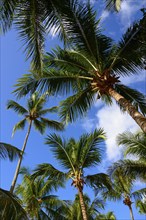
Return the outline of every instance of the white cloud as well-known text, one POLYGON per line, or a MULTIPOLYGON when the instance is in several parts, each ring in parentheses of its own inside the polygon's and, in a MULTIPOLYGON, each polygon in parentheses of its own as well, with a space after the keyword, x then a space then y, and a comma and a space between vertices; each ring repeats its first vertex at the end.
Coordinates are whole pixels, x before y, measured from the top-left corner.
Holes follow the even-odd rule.
POLYGON ((99 110, 96 115, 98 120, 97 125, 97 127, 103 127, 107 135, 106 146, 107 159, 113 161, 119 160, 121 156, 121 152, 122 148, 118 147, 116 144, 116 136, 120 133, 124 132, 127 130, 133 132, 134 132, 140 128, 138 126, 128 114, 124 114, 120 111, 119 107, 115 104, 114 103, 111 107, 107 106, 99 110))
POLYGON ((101 18, 101 22, 105 21, 109 16, 110 14, 107 10, 103 10, 100 17, 101 18))
POLYGON ((124 31, 126 29, 128 28, 126 27, 129 27, 132 21, 132 17, 134 20, 134 18, 136 14, 140 9, 144 7, 145 3, 145 0, 136 1, 130 0, 126 1, 122 1, 121 8, 121 9, 118 14, 117 16, 121 17, 120 18, 120 22, 123 26, 124 31))
POLYGON ((140 72, 140 73, 136 75, 132 75, 128 77, 122 77, 120 78, 121 82, 125 85, 128 85, 133 83, 142 82, 146 81, 146 71, 144 70, 140 72))

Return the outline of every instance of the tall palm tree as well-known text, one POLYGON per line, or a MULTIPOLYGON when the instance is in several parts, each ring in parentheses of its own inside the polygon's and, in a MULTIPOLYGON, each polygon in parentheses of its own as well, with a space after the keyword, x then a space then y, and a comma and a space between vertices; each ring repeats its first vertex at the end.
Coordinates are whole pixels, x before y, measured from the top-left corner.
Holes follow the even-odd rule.
POLYGON ((145 28, 146 22, 146 13, 144 13, 142 19, 127 30, 120 41, 116 43, 110 38, 102 34, 99 25, 99 21, 96 20, 96 14, 89 5, 82 7, 77 6, 71 14, 66 25, 66 33, 71 42, 69 47, 66 49, 62 49, 59 47, 54 50, 45 57, 45 63, 43 75, 33 74, 28 74, 19 79, 15 92, 19 96, 25 95, 31 91, 35 91, 35 90, 52 92, 55 94, 61 93, 63 94, 72 92, 75 93, 60 104, 60 115, 63 121, 75 121, 79 116, 83 116, 96 100, 101 99, 106 103, 111 104, 113 98, 119 106, 131 116, 144 132, 146 132, 146 119, 144 116, 146 113, 146 97, 138 91, 121 84, 120 80, 120 76, 129 76, 132 74, 136 74, 141 70, 145 68, 146 40, 145 36, 146 32, 145 28))
POLYGON ((53 109, 52 108, 48 109, 43 109, 44 106, 47 101, 46 96, 46 95, 39 96, 38 93, 35 93, 31 95, 27 102, 27 109, 22 106, 16 102, 12 100, 9 100, 7 104, 7 108, 9 109, 13 109, 16 112, 24 117, 24 118, 15 125, 13 129, 13 135, 17 129, 24 129, 27 121, 28 123, 28 129, 23 145, 22 149, 22 153, 18 162, 14 177, 12 182, 10 192, 13 193, 16 183, 20 168, 22 160, 23 155, 25 151, 26 146, 31 129, 32 125, 34 125, 35 129, 39 131, 42 135, 44 132, 46 127, 52 128, 56 130, 62 130, 63 128, 63 124, 59 122, 45 118, 43 116, 50 112, 52 112, 53 109))
POLYGON ((0 159, 7 159, 7 157, 10 161, 14 161, 13 160, 20 157, 21 153, 21 152, 18 148, 7 143, 1 142, 0 143, 0 159))
POLYGON ((74 140, 76 139, 71 138, 68 140, 62 139, 59 135, 53 134, 47 137, 46 145, 48 144, 52 151, 56 159, 61 164, 64 169, 63 172, 57 169, 50 164, 41 164, 37 167, 35 171, 34 176, 48 176, 55 181, 60 180, 64 182, 69 179, 71 179, 72 183, 71 185, 77 188, 79 197, 83 220, 88 220, 87 213, 85 203, 83 195, 83 189, 85 184, 95 188, 96 187, 100 189, 107 187, 112 187, 109 180, 108 175, 102 173, 98 173, 91 175, 85 175, 85 169, 90 168, 90 169, 94 166, 98 165, 101 161, 101 151, 99 145, 103 143, 104 137, 103 129, 99 129, 90 134, 85 134, 80 137, 79 141, 74 140))
POLYGON ((22 183, 17 186, 15 192, 18 196, 19 195, 22 201, 23 206, 28 215, 30 219, 39 219, 41 220, 48 219, 57 220, 55 219, 61 220, 65 219, 65 215, 69 210, 69 204, 67 201, 59 200, 56 196, 51 194, 53 190, 57 190, 58 186, 62 186, 62 182, 60 181, 53 182, 50 178, 47 182, 46 180, 42 178, 38 178, 34 179, 32 178, 27 168, 22 168, 20 173, 22 174, 23 178, 22 183))
POLYGON ((133 187, 134 179, 124 174, 123 170, 119 167, 117 169, 113 169, 114 165, 113 163, 113 166, 109 167, 109 169, 108 171, 113 181, 113 190, 105 192, 103 194, 105 197, 106 198, 113 200, 119 200, 123 199, 123 203, 129 208, 131 220, 134 220, 134 216, 132 206, 133 203, 132 198, 136 201, 140 199, 144 196, 146 192, 146 188, 141 189, 139 190, 133 191, 133 187))

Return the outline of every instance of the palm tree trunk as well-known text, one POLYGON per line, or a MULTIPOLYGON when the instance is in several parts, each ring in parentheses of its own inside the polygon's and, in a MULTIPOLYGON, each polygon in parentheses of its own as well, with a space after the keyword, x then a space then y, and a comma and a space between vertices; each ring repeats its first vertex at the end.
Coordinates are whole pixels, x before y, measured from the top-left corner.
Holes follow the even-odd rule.
POLYGON ((132 207, 133 206, 129 205, 130 212, 131 220, 134 220, 134 217, 132 207))
POLYGON ((142 114, 138 112, 134 106, 127 100, 113 89, 114 88, 109 88, 108 92, 110 96, 114 98, 128 113, 135 121, 140 127, 143 131, 144 132, 146 133, 146 119, 142 114))
POLYGON ((82 213, 83 220, 88 220, 87 216, 86 209, 84 201, 82 189, 79 187, 78 186, 78 191, 80 202, 81 209, 82 213))
POLYGON ((10 192, 13 193, 15 187, 19 172, 21 166, 22 158, 23 160, 23 155, 25 151, 26 146, 30 132, 32 123, 32 121, 30 121, 28 129, 24 142, 23 146, 21 152, 22 150, 22 152, 18 161, 16 169, 12 183, 10 188, 10 192))

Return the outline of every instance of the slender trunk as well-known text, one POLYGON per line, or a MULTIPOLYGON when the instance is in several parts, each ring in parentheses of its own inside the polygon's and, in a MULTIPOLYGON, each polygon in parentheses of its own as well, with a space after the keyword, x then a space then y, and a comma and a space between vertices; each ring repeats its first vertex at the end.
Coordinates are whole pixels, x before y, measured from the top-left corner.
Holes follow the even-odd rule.
POLYGON ((131 220, 134 220, 134 217, 132 207, 130 204, 129 206, 128 206, 130 210, 130 214, 131 220))
POLYGON ((84 201, 82 189, 78 188, 78 192, 79 196, 81 209, 82 213, 83 220, 88 220, 87 216, 86 209, 84 201))
POLYGON ((136 109, 131 103, 118 93, 112 88, 110 88, 108 92, 110 96, 114 98, 128 113, 135 121, 140 127, 143 131, 144 132, 146 133, 146 118, 140 113, 136 110, 136 109))
POLYGON ((22 158, 23 160, 23 155, 25 151, 26 146, 30 132, 32 123, 32 121, 30 121, 28 129, 24 142, 23 146, 21 152, 22 150, 22 152, 18 161, 14 176, 13 180, 11 185, 10 192, 13 193, 15 187, 19 172, 21 166, 22 158))

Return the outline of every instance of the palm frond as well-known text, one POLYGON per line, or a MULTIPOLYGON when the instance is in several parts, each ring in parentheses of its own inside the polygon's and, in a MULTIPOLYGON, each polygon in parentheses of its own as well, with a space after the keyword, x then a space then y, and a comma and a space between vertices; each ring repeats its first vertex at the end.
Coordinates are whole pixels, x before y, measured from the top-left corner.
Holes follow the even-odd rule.
POLYGON ((139 200, 143 199, 144 196, 146 196, 146 188, 142 188, 142 189, 134 191, 132 194, 132 196, 133 196, 135 200, 139 200))
POLYGON ((126 133, 119 134, 117 137, 117 144, 119 145, 123 145, 125 147, 124 154, 125 156, 129 154, 130 154, 140 157, 138 158, 143 158, 144 160, 146 153, 146 134, 145 134, 141 132, 140 132, 136 134, 134 134, 130 132, 124 132, 126 133))
POLYGON ((42 176, 44 179, 44 177, 49 178, 55 181, 59 181, 63 185, 65 180, 66 180, 67 177, 66 174, 60 171, 51 165, 52 164, 45 163, 38 165, 36 169, 35 169, 33 174, 32 175, 33 178, 35 178, 39 176, 42 176))
POLYGON ((50 134, 52 135, 47 136, 46 140, 46 144, 48 144, 56 159, 58 159, 63 167, 66 169, 72 170, 74 172, 75 170, 72 159, 71 155, 71 151, 72 149, 70 147, 69 143, 73 142, 71 141, 73 140, 70 140, 67 142, 58 135, 54 134, 50 134))
POLYGON ((14 13, 17 5, 19 1, 17 0, 2 0, 1 3, 0 7, 1 11, 1 19, 0 17, 1 22, 0 26, 0 30, 4 33, 11 27, 14 17, 14 13))
POLYGON ((1 203, 0 208, 0 217, 1 219, 5 219, 18 220, 18 219, 23 220, 28 220, 27 214, 24 209, 23 209, 21 205, 21 201, 15 196, 13 195, 8 191, 1 189, 0 190, 0 202, 1 200, 0 205, 1 203))
POLYGON ((141 93, 138 91, 134 89, 132 89, 124 85, 120 84, 116 84, 115 86, 115 90, 120 94, 126 99, 132 103, 136 108, 138 110, 144 115, 146 115, 146 96, 145 96, 141 93))
POLYGON ((33 119, 33 124, 36 130, 37 130, 42 134, 44 134, 46 127, 43 121, 41 119, 41 121, 37 119, 35 119, 34 121, 33 119))
POLYGON ((53 120, 50 120, 46 118, 42 118, 41 116, 41 120, 44 124, 46 126, 51 129, 58 130, 56 131, 60 131, 64 130, 64 126, 63 123, 53 120))
POLYGON ((77 156, 77 160, 80 161, 80 167, 85 168, 89 167, 94 166, 101 162, 101 148, 100 144, 102 145, 103 142, 105 138, 103 129, 97 129, 92 133, 90 134, 82 135, 79 141, 79 154, 77 156))
POLYGON ((13 136, 16 131, 16 130, 23 129, 24 129, 26 123, 26 119, 24 119, 20 121, 16 124, 15 125, 13 129, 12 136, 13 136))
POLYGON ((39 113, 40 116, 46 115, 48 113, 58 113, 58 106, 53 106, 53 107, 46 109, 40 110, 39 113))
POLYGON ((7 103, 7 109, 12 109, 19 114, 22 115, 28 114, 27 108, 26 110, 23 106, 22 106, 16 102, 12 100, 9 100, 7 103))
POLYGON ((85 178, 85 180, 86 184, 92 187, 97 191, 99 192, 101 190, 106 188, 110 190, 112 189, 112 184, 110 179, 108 175, 104 173, 97 173, 99 174, 87 175, 85 178))
POLYGON ((138 22, 132 25, 131 26, 126 32, 123 36, 122 40, 117 44, 117 50, 115 50, 115 57, 113 58, 113 62, 111 62, 111 67, 117 74, 128 75, 132 74, 137 72, 138 70, 143 68, 143 59, 142 59, 145 55, 146 50, 144 49, 146 44, 146 40, 142 38, 145 34, 146 33, 145 28, 145 24, 146 16, 142 16, 144 17, 138 22), (130 51, 130 53, 127 53, 127 51, 130 51))
POLYGON ((44 23, 44 12, 45 8, 43 3, 39 1, 36 1, 33 0, 29 1, 24 1, 20 4, 18 5, 15 17, 15 24, 17 29, 18 29, 21 40, 23 40, 25 47, 26 57, 27 59, 31 57, 32 57, 32 69, 34 69, 41 72, 43 67, 42 68, 44 41, 45 30, 44 23))
POLYGON ((59 110, 59 114, 61 118, 62 121, 67 124, 68 122, 72 122, 76 120, 79 116, 82 117, 84 116, 87 111, 91 106, 94 101, 94 95, 95 93, 90 89, 92 88, 88 88, 81 91, 80 91, 76 94, 72 96, 71 96, 65 100, 60 103, 59 110))
POLYGON ((5 159, 9 158, 10 161, 13 161, 15 159, 19 158, 19 157, 21 154, 21 150, 20 150, 14 146, 11 145, 6 143, 0 142, 0 157, 1 159, 5 159))

